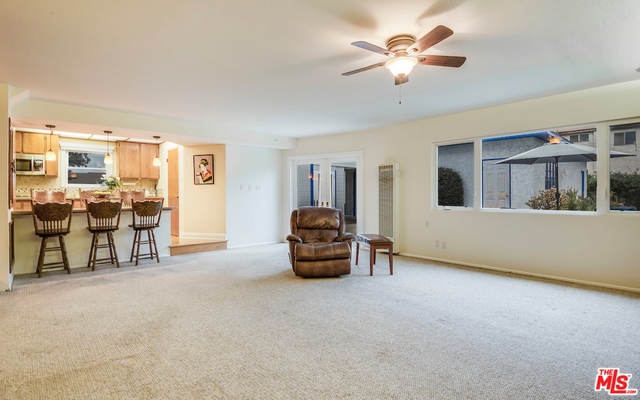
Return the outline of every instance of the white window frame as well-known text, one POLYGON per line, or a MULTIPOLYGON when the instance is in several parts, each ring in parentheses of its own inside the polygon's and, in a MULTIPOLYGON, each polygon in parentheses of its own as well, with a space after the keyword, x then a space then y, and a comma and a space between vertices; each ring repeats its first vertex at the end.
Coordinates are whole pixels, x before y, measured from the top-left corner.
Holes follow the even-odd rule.
MULTIPOLYGON (((60 161, 59 165, 60 167, 61 185, 64 189, 65 187, 74 188, 99 188, 103 185, 76 184, 68 182, 68 171, 69 167, 68 162, 68 152, 83 152, 105 154, 107 153, 107 146, 103 144, 88 144, 66 143, 60 143, 60 152, 59 157, 60 161)), ((107 176, 113 175, 113 168, 116 161, 115 148, 116 147, 109 143, 109 152, 112 156, 114 163, 106 166, 107 176)))

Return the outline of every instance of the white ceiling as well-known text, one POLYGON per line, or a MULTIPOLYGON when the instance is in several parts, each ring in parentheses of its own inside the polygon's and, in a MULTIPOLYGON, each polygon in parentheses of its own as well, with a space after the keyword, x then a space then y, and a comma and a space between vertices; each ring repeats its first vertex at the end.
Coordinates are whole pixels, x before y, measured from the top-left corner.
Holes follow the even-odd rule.
POLYGON ((277 135, 299 137, 362 130, 545 95, 640 78, 640 53, 637 42, 640 35, 640 0, 410 0, 400 1, 364 0, 348 1, 326 0, 207 0, 67 1, 7 0, 0 2, 0 81, 29 89, 32 98, 183 119, 277 135), (398 104, 398 91, 388 70, 380 68, 345 78, 340 73, 385 60, 382 56, 349 45, 358 39, 383 46, 389 36, 404 32, 420 37, 440 24, 450 27, 456 34, 424 53, 468 56, 466 64, 460 68, 417 66, 402 90, 402 105, 398 104))

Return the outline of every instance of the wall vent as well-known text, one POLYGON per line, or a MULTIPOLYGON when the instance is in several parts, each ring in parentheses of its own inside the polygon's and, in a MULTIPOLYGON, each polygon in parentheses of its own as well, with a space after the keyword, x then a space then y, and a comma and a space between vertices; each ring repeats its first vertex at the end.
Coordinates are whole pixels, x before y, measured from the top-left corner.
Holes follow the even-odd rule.
POLYGON ((399 214, 399 163, 391 164, 379 165, 379 234, 383 236, 393 238, 394 242, 394 253, 399 252, 400 246, 398 234, 399 214))

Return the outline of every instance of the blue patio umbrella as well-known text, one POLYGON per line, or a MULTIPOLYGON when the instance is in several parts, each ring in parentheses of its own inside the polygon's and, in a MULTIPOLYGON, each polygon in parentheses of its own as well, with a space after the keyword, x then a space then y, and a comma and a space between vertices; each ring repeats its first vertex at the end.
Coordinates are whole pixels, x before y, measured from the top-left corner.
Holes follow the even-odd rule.
MULTIPOLYGON (((574 144, 570 142, 551 142, 500 161, 494 164, 513 164, 528 165, 544 163, 555 163, 556 209, 559 210, 560 199, 559 182, 559 175, 558 162, 591 162, 597 160, 596 148, 588 146, 574 144)), ((610 151, 610 158, 628 157, 636 155, 615 151, 610 151)))

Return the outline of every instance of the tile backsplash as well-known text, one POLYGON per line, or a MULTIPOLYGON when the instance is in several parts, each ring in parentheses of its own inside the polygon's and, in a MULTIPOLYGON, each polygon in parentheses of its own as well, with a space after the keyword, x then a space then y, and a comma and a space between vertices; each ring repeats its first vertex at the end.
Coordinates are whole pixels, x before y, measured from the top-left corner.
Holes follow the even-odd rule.
MULTIPOLYGON (((16 176, 16 191, 18 192, 25 193, 30 191, 30 189, 61 189, 61 179, 58 177, 32 176, 16 176)), ((138 179, 123 179, 122 182, 121 190, 143 189, 150 195, 154 195, 155 191, 156 180, 146 179, 136 180, 138 179)), ((80 188, 76 187, 67 187, 67 192, 72 193, 78 192, 80 188)), ((95 189, 95 185, 94 187, 87 186, 84 190, 95 189)))

